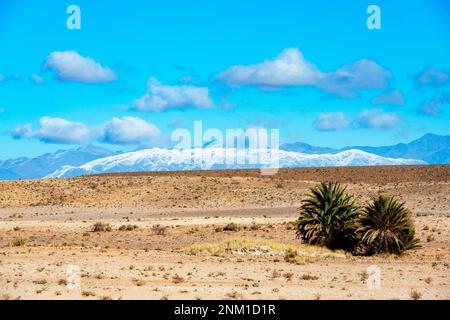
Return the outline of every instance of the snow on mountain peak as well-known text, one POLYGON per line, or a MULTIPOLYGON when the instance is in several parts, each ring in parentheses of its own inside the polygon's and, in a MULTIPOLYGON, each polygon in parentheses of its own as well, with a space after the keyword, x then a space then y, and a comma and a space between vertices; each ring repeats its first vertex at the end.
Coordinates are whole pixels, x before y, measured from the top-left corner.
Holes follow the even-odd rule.
POLYGON ((163 149, 159 148, 147 149, 97 159, 79 166, 65 166, 46 177, 70 177, 87 174, 119 172, 162 171, 191 170, 260 168, 284 168, 307 167, 336 166, 359 166, 382 165, 400 165, 425 164, 425 162, 418 160, 390 158, 383 157, 355 149, 332 154, 309 154, 273 149, 249 149, 221 148, 212 146, 208 148, 177 150, 179 149, 163 149))

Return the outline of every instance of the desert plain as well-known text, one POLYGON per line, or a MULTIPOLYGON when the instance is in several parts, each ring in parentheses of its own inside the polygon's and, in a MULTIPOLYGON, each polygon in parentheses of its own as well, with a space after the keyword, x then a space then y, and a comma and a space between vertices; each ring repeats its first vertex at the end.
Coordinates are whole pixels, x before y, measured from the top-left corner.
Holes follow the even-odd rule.
POLYGON ((450 299, 450 166, 437 166, 396 166, 281 169, 275 175, 261 175, 260 170, 239 170, 105 174, 63 179, 0 181, 0 299, 293 299, 450 299), (339 181, 363 204, 378 194, 395 196, 406 203, 412 212, 420 247, 400 255, 355 256, 342 251, 334 251, 301 243, 296 237, 294 222, 298 215, 297 210, 309 189, 322 181, 339 181), (379 269, 379 286, 370 283, 374 266, 379 269), (105 230, 94 232, 94 224, 105 230), (295 251, 296 255, 285 254, 295 251))

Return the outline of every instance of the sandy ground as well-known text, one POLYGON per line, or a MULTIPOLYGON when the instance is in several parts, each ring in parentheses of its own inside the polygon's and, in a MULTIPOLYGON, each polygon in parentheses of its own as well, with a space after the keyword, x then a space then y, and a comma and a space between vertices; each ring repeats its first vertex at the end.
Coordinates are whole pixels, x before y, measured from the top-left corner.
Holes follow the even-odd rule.
POLYGON ((450 299, 450 166, 405 167, 284 169, 274 176, 261 176, 257 170, 174 173, 108 175, 66 179, 0 182, 0 299, 341 299, 450 299), (412 209, 422 248, 411 251, 400 257, 390 256, 359 257, 301 244, 295 237, 295 231, 291 223, 297 218, 296 209, 310 187, 323 180, 336 180, 345 183, 349 191, 357 195, 360 203, 380 193, 398 196, 412 209), (374 277, 367 268, 374 265, 380 268, 380 289, 370 288, 367 283, 374 277), (91 232, 95 222, 109 223, 111 231, 91 232), (294 260, 284 260, 287 249, 296 250, 298 255, 294 260), (237 224, 237 230, 227 231, 222 228, 231 222, 237 224), (137 226, 132 230, 118 230, 122 226, 137 226))

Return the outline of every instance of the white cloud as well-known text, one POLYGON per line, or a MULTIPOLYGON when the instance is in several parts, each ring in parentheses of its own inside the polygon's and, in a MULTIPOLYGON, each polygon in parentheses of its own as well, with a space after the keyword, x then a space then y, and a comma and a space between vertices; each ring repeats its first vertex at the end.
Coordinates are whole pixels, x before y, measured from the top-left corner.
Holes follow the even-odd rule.
POLYGON ((44 82, 44 80, 40 75, 36 74, 32 74, 31 77, 32 81, 37 84, 40 84, 44 82))
POLYGON ((443 70, 436 69, 432 68, 427 68, 420 72, 416 77, 416 82, 421 86, 439 87, 448 83, 450 78, 450 73, 443 70))
POLYGON ((32 128, 33 127, 29 124, 25 124, 27 125, 22 125, 15 128, 13 130, 11 133, 12 137, 15 139, 29 138, 33 138, 34 136, 32 128))
POLYGON ((357 96, 356 91, 362 90, 386 88, 388 85, 388 80, 391 76, 391 74, 383 68, 371 60, 363 59, 344 66, 335 72, 329 73, 317 84, 317 87, 326 92, 333 93, 345 97, 353 97, 357 96))
POLYGON ((74 81, 90 83, 109 82, 117 79, 115 72, 108 68, 106 68, 91 58, 82 56, 75 51, 63 51, 59 52, 52 52, 47 59, 45 63, 45 67, 54 70, 60 80, 69 81, 74 81))
POLYGON ((433 116, 437 116, 439 113, 441 109, 443 100, 438 98, 432 98, 426 100, 421 103, 419 111, 424 114, 430 115, 433 116))
POLYGON ((373 98, 372 101, 373 104, 384 104, 400 106, 404 105, 405 101, 405 100, 402 94, 399 90, 394 90, 387 92, 373 98))
POLYGON ((441 110, 445 105, 450 104, 450 93, 444 93, 444 94, 427 99, 422 102, 419 107, 419 110, 421 113, 433 116, 438 116, 441 111, 441 110))
POLYGON ((261 63, 246 66, 242 65, 234 66, 219 74, 217 77, 226 83, 233 85, 249 85, 272 86, 283 86, 312 85, 318 82, 324 75, 312 64, 305 60, 301 52, 296 48, 286 48, 274 59, 265 61, 261 63))
POLYGON ((175 109, 192 107, 203 108, 208 108, 213 106, 213 103, 210 97, 208 88, 198 87, 185 85, 177 86, 163 85, 154 78, 150 78, 147 83, 148 89, 145 95, 138 99, 134 100, 133 105, 135 109, 143 111, 163 111, 169 109, 175 109))
POLYGON ((378 109, 371 110, 365 110, 360 113, 357 118, 356 122, 358 126, 364 128, 387 129, 392 129, 396 127, 399 119, 396 114, 392 113, 387 113, 382 110, 378 109))
POLYGON ((17 139, 26 138, 30 139, 35 138, 47 143, 66 144, 81 144, 88 141, 90 137, 90 129, 82 123, 69 121, 65 119, 60 118, 42 117, 39 122, 39 128, 35 131, 33 131, 32 126, 28 124, 15 128, 12 133, 12 136, 17 139))
POLYGON ((126 116, 121 118, 115 117, 103 125, 103 132, 101 140, 106 143, 124 145, 129 145, 147 143, 160 136, 161 132, 156 126, 143 120, 144 119, 128 116, 126 116))
POLYGON ((95 140, 112 144, 123 145, 149 144, 160 138, 161 132, 156 126, 141 119, 135 117, 125 116, 121 118, 115 117, 100 126, 90 128, 80 122, 74 122, 60 118, 42 117, 39 122, 39 128, 34 131, 30 124, 19 126, 12 130, 11 136, 16 139, 37 139, 43 142, 58 144, 82 144, 89 143, 95 140))
POLYGON ((349 129, 350 123, 346 116, 341 112, 336 112, 334 113, 320 113, 317 118, 315 122, 315 128, 322 131, 335 131, 349 129))
POLYGON ((374 62, 366 59, 360 60, 344 66, 334 72, 324 72, 305 59, 299 49, 295 48, 289 48, 283 50, 278 56, 271 60, 267 60, 259 64, 234 66, 222 72, 218 75, 218 79, 230 85, 282 86, 313 86, 325 92, 337 94, 346 97, 353 97, 357 95, 356 91, 366 89, 385 88, 388 84, 388 79, 392 76, 389 72, 374 62))

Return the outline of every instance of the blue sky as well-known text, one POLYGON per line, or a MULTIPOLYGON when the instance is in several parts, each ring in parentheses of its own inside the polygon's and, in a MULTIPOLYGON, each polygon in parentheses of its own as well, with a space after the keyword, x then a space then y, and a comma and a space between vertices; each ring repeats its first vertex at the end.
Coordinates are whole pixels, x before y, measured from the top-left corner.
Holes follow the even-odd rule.
POLYGON ((193 120, 202 120, 204 128, 245 128, 254 126, 280 129, 281 142, 303 141, 315 145, 335 147, 350 145, 384 145, 410 141, 426 133, 450 134, 450 5, 446 0, 422 1, 255 1, 251 0, 183 1, 96 1, 78 0, 66 1, 0 0, 0 159, 35 155, 92 143, 116 150, 131 150, 140 146, 168 146, 170 134, 174 128, 193 128, 193 120), (368 30, 366 9, 371 3, 381 7, 381 30, 368 30), (81 30, 68 30, 66 8, 73 3, 81 8, 81 30))

